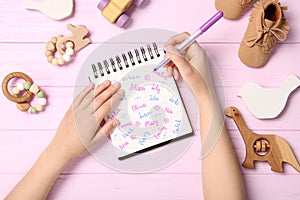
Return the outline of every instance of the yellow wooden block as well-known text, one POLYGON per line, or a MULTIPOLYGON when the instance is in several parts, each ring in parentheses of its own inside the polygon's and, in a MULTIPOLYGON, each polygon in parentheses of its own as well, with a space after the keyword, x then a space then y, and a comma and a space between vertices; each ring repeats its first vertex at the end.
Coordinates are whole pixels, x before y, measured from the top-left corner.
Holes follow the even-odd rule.
POLYGON ((123 11, 127 10, 127 8, 131 5, 132 1, 133 0, 111 0, 111 3, 114 3, 119 9, 123 11))
POLYGON ((115 22, 118 18, 123 12, 123 10, 120 10, 120 8, 116 6, 117 5, 111 2, 102 10, 102 14, 106 19, 112 23, 116 23, 115 22))

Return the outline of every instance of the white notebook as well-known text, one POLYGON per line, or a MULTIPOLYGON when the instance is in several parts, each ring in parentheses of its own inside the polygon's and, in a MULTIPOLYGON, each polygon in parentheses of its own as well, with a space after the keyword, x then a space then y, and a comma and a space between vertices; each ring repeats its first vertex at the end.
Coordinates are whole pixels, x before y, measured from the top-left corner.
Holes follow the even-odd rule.
POLYGON ((91 64, 90 71, 89 81, 98 84, 108 79, 113 82, 118 81, 121 83, 121 87, 125 90, 125 94, 121 101, 107 117, 107 119, 117 118, 121 124, 114 130, 110 137, 117 155, 120 160, 128 157, 162 145, 174 140, 180 139, 193 134, 191 126, 183 103, 174 78, 168 78, 164 68, 162 68, 156 72, 153 72, 154 67, 164 58, 164 52, 162 48, 158 48, 156 42, 148 45, 134 48, 134 49, 119 55, 113 55, 107 59, 95 61, 95 63, 91 64))

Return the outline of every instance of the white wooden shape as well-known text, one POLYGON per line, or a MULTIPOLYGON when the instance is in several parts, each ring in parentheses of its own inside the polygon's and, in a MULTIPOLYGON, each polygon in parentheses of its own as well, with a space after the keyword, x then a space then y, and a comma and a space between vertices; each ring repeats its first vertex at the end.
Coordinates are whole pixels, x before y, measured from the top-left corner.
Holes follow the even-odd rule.
POLYGON ((279 88, 265 88, 255 83, 251 82, 246 84, 237 95, 237 96, 241 97, 249 111, 252 115, 259 119, 270 119, 275 118, 282 112, 286 105, 289 96, 294 90, 300 86, 300 79, 296 76, 292 74, 288 78, 279 88))
POLYGON ((57 20, 61 20, 68 17, 72 15, 74 6, 73 0, 44 0, 40 1, 32 0, 24 0, 25 8, 28 9, 33 10, 37 10, 43 13, 49 17, 54 19, 57 20))

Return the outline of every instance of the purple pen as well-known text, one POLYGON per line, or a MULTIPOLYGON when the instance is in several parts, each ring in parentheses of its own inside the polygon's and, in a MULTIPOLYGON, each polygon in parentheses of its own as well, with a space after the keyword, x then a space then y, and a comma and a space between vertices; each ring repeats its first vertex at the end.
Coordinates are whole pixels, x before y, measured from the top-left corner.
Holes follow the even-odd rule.
MULTIPOLYGON (((201 35, 207 30, 221 18, 223 17, 223 12, 219 11, 204 24, 198 29, 193 34, 180 44, 176 47, 179 52, 181 52, 190 45, 201 35)), ((156 71, 160 68, 166 65, 170 60, 169 56, 168 58, 167 56, 163 61, 162 60, 156 68, 154 68, 154 71, 156 71)))

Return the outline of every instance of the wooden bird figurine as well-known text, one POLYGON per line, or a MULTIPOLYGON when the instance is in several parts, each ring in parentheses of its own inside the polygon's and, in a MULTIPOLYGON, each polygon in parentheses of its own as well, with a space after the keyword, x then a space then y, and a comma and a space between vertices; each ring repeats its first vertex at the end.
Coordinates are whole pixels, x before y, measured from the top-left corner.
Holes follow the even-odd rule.
POLYGON ((288 163, 292 166, 300 173, 300 166, 292 150, 287 141, 280 137, 276 135, 257 134, 253 132, 249 129, 245 123, 241 114, 237 108, 233 107, 228 107, 225 111, 226 116, 233 118, 243 138, 246 148, 246 157, 242 165, 246 168, 254 168, 254 161, 267 161, 270 165, 272 171, 279 172, 283 172, 283 168, 282 163, 284 162, 288 163))
POLYGON ((40 1, 32 0, 24 0, 25 8, 28 9, 33 10, 37 10, 43 13, 49 17, 56 20, 61 20, 66 18, 72 15, 74 7, 74 3, 73 0, 44 0, 40 1))
POLYGON ((249 83, 244 86, 238 94, 239 97, 241 97, 249 111, 254 116, 259 119, 268 119, 277 117, 284 109, 289 96, 294 90, 300 86, 300 79, 296 76, 292 74, 288 78, 286 82, 278 88, 264 88, 259 85, 255 83, 249 83))

